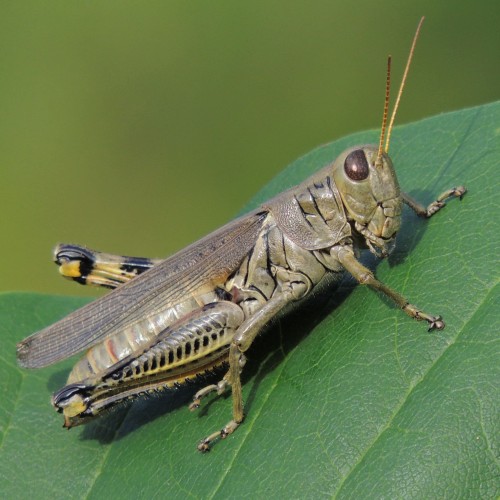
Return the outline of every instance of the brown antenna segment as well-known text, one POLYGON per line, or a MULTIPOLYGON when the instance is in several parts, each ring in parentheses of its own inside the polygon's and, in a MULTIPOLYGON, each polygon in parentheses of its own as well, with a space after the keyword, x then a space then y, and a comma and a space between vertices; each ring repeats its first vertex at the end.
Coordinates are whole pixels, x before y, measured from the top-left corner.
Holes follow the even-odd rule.
POLYGON ((392 113, 390 122, 387 131, 387 136, 384 150, 387 154, 389 150, 390 137, 392 130, 396 114, 407 77, 412 60, 414 52, 419 35, 421 27, 424 21, 425 17, 423 16, 420 20, 415 33, 405 69, 395 103, 392 113))
POLYGON ((390 97, 390 91, 391 69, 391 55, 388 56, 387 65, 386 92, 382 123, 379 144, 379 146, 375 163, 375 167, 377 168, 381 166, 382 159, 382 155, 384 148, 384 141, 387 123, 388 112, 390 97))

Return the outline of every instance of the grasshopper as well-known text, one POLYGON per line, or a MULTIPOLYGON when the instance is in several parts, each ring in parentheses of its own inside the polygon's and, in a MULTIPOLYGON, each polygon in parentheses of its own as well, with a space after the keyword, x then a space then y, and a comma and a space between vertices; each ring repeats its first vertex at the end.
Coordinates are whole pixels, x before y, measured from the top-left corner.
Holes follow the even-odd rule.
POLYGON ((18 361, 22 367, 40 368, 84 350, 88 351, 74 366, 65 386, 53 395, 52 404, 64 417, 64 426, 68 428, 81 424, 124 401, 201 378, 221 365, 228 368, 220 382, 204 387, 195 394, 190 409, 195 410, 207 395, 232 389, 232 418, 225 426, 202 439, 197 446, 200 451, 208 451, 215 441, 234 432, 244 419, 241 378, 247 352, 256 337, 273 318, 298 303, 322 283, 338 280, 346 270, 360 283, 386 295, 412 319, 427 321, 429 330, 445 328, 442 317, 425 312, 409 302, 405 297, 378 280, 358 259, 361 250, 367 249, 381 259, 391 254, 401 222, 402 205, 406 204, 419 216, 429 218, 443 208, 448 199, 464 196, 466 189, 460 186, 445 191, 426 208, 400 190, 392 161, 388 155, 390 135, 422 23, 422 17, 416 31, 389 124, 388 119, 391 57, 388 58, 386 93, 379 145, 353 146, 301 184, 264 203, 261 207, 237 219, 165 260, 116 256, 97 252, 75 245, 59 245, 55 250, 55 259, 62 275, 81 283, 112 288, 111 292, 18 343, 18 361))

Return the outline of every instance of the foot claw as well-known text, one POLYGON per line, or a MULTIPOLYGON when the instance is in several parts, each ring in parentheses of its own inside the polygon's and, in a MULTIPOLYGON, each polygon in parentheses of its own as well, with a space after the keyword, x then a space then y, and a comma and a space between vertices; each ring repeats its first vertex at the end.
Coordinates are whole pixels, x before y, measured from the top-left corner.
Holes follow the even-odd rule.
POLYGON ((200 399, 195 399, 189 406, 189 410, 191 411, 195 411, 201 406, 201 402, 200 399))
POLYGON ((441 317, 442 316, 436 316, 429 321, 429 326, 428 330, 429 332, 435 329, 438 330, 442 330, 445 328, 445 324, 441 317))
POLYGON ((237 422, 234 420, 232 420, 222 429, 208 436, 203 439, 198 443, 197 448, 200 452, 206 452, 210 450, 211 446, 216 440, 221 439, 225 439, 236 430, 239 425, 240 425, 241 421, 237 422))
POLYGON ((214 441, 220 438, 224 438, 223 434, 224 430, 220 431, 218 431, 208 436, 203 439, 198 443, 197 448, 200 452, 204 453, 210 451, 212 445, 214 441))
POLYGON ((195 394, 193 398, 193 402, 189 405, 189 409, 190 411, 194 411, 198 409, 201 405, 201 400, 209 394, 213 392, 218 392, 220 383, 219 385, 210 385, 200 390, 195 394))
POLYGON ((205 438, 198 443, 197 448, 201 453, 206 453, 210 451, 210 447, 208 441, 207 443, 205 438))
POLYGON ((467 188, 464 186, 459 186, 455 188, 454 189, 454 195, 460 199, 461 200, 462 200, 467 191, 467 188))

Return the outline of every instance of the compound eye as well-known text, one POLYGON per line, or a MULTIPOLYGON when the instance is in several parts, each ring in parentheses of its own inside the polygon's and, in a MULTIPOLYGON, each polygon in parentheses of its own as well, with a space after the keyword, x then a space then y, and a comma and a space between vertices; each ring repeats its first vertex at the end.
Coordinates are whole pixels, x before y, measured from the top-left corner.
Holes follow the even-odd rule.
POLYGON ((367 160, 364 151, 360 149, 352 152, 346 157, 344 164, 344 168, 345 172, 350 179, 354 181, 360 181, 364 180, 368 177, 369 173, 369 169, 367 160))

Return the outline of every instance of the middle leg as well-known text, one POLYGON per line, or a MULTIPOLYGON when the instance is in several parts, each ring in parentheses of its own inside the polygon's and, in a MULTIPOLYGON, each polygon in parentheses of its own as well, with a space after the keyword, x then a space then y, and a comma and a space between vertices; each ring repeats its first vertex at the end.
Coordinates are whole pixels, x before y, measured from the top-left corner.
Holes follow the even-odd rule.
POLYGON ((279 285, 271 299, 252 315, 244 321, 238 329, 231 343, 229 353, 229 369, 224 378, 219 384, 205 388, 198 392, 191 407, 195 408, 199 406, 199 400, 209 392, 223 390, 230 384, 232 391, 232 418, 224 427, 201 440, 198 445, 198 450, 203 452, 208 451, 215 440, 226 437, 235 431, 244 419, 244 414, 241 379, 241 371, 246 359, 244 354, 250 347, 257 336, 262 330, 276 315, 282 309, 289 303, 302 297, 311 289, 312 285, 309 279, 303 274, 286 270, 279 270, 276 275, 279 285))

